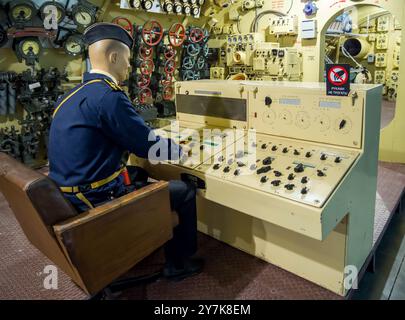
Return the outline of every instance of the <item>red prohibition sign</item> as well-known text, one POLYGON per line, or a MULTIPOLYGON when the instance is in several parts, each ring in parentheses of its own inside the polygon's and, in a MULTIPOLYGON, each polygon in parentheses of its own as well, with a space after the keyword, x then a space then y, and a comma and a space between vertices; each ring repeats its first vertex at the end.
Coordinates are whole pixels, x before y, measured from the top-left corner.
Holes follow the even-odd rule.
POLYGON ((348 71, 344 68, 340 66, 335 66, 337 67, 333 67, 329 70, 328 77, 328 78, 331 84, 337 86, 342 86, 346 84, 349 78, 348 71))

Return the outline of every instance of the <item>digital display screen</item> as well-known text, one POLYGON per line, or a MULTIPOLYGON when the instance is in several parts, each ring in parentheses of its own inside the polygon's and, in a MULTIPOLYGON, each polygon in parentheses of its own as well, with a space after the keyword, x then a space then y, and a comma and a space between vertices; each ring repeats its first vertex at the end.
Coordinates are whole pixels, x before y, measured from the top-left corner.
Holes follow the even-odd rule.
POLYGON ((322 108, 341 108, 341 106, 340 102, 336 101, 320 101, 319 106, 322 108))
POLYGON ((290 98, 282 98, 279 100, 279 104, 284 105, 292 105, 297 106, 301 105, 301 101, 300 99, 290 98))
POLYGON ((180 94, 176 94, 176 106, 177 112, 196 115, 213 117, 239 121, 247 121, 247 103, 246 99, 240 99, 209 96, 186 95, 180 94))

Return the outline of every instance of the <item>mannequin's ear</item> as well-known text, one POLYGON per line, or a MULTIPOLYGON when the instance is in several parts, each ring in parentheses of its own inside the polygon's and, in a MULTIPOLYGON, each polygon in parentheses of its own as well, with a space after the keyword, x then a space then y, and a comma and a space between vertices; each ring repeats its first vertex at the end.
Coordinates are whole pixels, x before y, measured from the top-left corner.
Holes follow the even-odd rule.
POLYGON ((115 64, 117 63, 118 53, 114 51, 115 52, 111 52, 109 56, 110 63, 115 64))

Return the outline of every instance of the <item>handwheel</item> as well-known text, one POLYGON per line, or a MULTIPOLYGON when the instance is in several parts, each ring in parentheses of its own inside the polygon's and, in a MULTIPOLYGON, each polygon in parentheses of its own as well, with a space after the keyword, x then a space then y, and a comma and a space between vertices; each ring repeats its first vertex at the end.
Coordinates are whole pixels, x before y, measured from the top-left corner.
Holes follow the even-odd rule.
POLYGON ((140 66, 140 70, 142 74, 147 75, 151 75, 154 70, 154 64, 152 60, 148 59, 147 59, 143 61, 142 62, 140 66))
POLYGON ((151 79, 150 75, 141 74, 138 79, 137 84, 138 87, 140 88, 144 88, 149 86, 151 81, 151 79))
POLYGON ((167 86, 163 88, 163 99, 166 100, 170 100, 172 99, 174 94, 174 90, 173 86, 167 86))
POLYGON ((186 38, 186 31, 184 26, 180 23, 174 23, 170 28, 168 33, 169 41, 172 46, 177 47, 181 46, 184 42, 186 38))
POLYGON ((188 56, 183 59, 182 67, 187 70, 189 70, 193 69, 195 65, 195 61, 193 57, 189 56, 188 56))
POLYGON ((173 60, 167 60, 165 64, 164 70, 166 74, 173 74, 175 70, 176 66, 176 64, 175 60, 171 59, 173 60))
POLYGON ((146 88, 142 88, 142 89, 139 93, 139 101, 143 104, 145 103, 147 98, 152 97, 152 92, 149 87, 148 89, 146 86, 146 88))
POLYGON ((133 26, 129 19, 125 18, 127 17, 117 16, 119 17, 114 18, 112 22, 123 27, 125 30, 129 32, 132 37, 133 33, 133 26), (123 22, 124 22, 124 24, 120 23, 123 22))
POLYGON ((144 60, 150 60, 153 54, 153 49, 152 47, 148 47, 144 45, 141 45, 139 52, 139 56, 144 60))
POLYGON ((171 85, 173 81, 173 75, 169 73, 165 73, 164 76, 165 77, 160 80, 161 83, 164 87, 167 86, 171 85))
POLYGON ((202 29, 198 28, 192 28, 190 32, 189 39, 192 43, 197 43, 201 42, 204 38, 204 31, 202 29))
POLYGON ((166 46, 164 51, 164 55, 167 60, 170 60, 174 58, 176 54, 176 53, 175 49, 172 46, 168 45, 170 46, 166 46))
POLYGON ((194 43, 190 43, 187 47, 187 54, 190 56, 194 57, 198 55, 199 54, 201 49, 199 45, 194 43))
POLYGON ((152 21, 147 21, 144 25, 142 29, 142 38, 145 43, 150 46, 154 46, 158 44, 162 40, 163 34, 163 29, 161 25, 158 21, 154 20, 150 20, 152 21))

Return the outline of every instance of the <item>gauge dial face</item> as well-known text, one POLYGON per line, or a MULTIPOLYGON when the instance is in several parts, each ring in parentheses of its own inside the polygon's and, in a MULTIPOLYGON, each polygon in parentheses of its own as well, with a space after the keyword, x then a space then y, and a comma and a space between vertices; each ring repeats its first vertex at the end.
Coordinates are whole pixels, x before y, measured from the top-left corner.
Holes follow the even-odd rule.
POLYGON ((190 14, 191 10, 192 9, 188 6, 184 6, 184 13, 186 14, 190 14))
POLYGON ((137 8, 135 9, 139 9, 141 5, 141 1, 139 0, 134 0, 130 3, 132 3, 132 7, 137 8))
POLYGON ((197 0, 190 0, 191 5, 192 4, 196 4, 197 2, 197 0))
POLYGON ((12 9, 12 16, 14 20, 23 21, 28 21, 32 19, 33 15, 33 11, 31 7, 30 6, 21 4, 16 6, 12 9))
POLYGON ((92 18, 91 14, 85 11, 78 11, 74 16, 74 18, 76 23, 86 27, 92 23, 92 18))
POLYGON ((182 6, 180 5, 176 5, 175 8, 175 12, 177 13, 181 13, 182 11, 182 6))
POLYGON ((145 1, 144 5, 146 10, 150 10, 152 8, 153 4, 153 2, 151 1, 145 1))
POLYGON ((199 8, 198 7, 194 7, 192 10, 192 14, 195 16, 197 16, 199 13, 199 8))
POLYGON ((64 45, 64 47, 67 53, 75 56, 81 54, 84 50, 84 43, 81 37, 77 36, 70 36, 66 41, 64 45))
POLYGON ((166 6, 166 11, 168 12, 172 12, 173 10, 173 4, 171 3, 167 3, 166 6))
POLYGON ((34 40, 25 40, 21 45, 21 51, 24 57, 25 56, 29 56, 32 54, 36 56, 39 54, 40 50, 40 46, 38 42, 34 40))
POLYGON ((205 2, 205 0, 198 0, 198 3, 201 7, 205 2))

